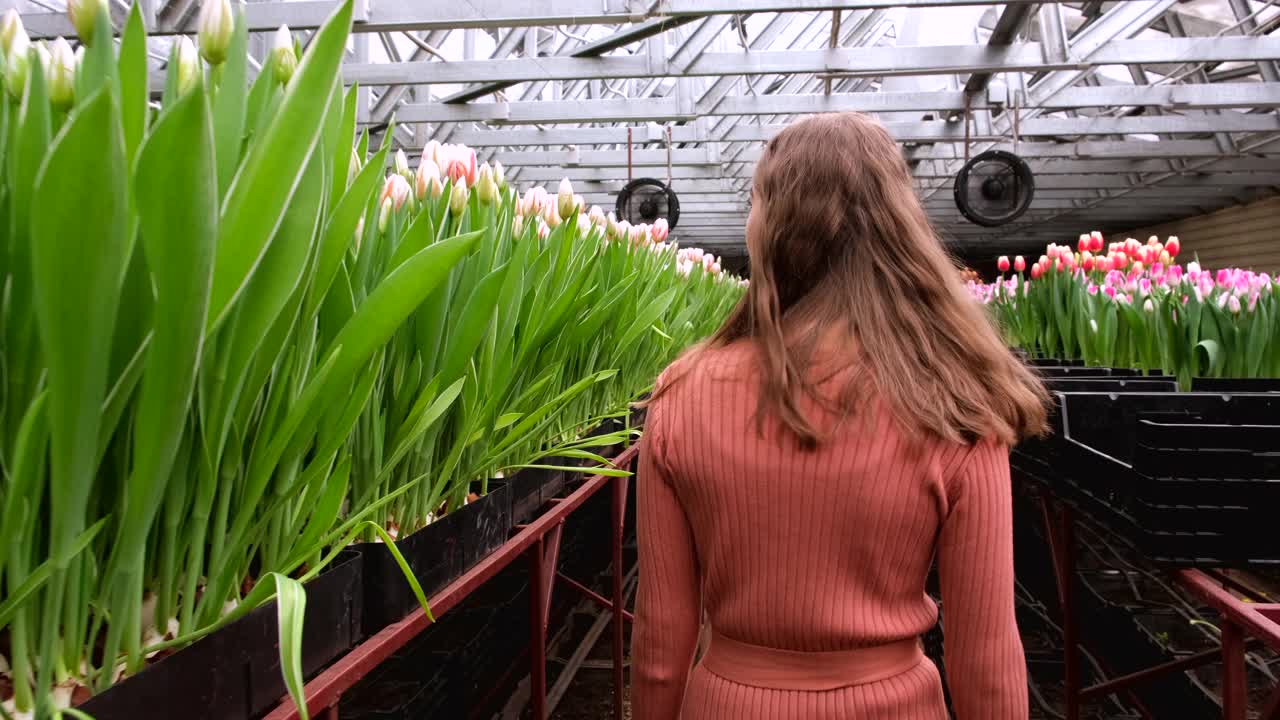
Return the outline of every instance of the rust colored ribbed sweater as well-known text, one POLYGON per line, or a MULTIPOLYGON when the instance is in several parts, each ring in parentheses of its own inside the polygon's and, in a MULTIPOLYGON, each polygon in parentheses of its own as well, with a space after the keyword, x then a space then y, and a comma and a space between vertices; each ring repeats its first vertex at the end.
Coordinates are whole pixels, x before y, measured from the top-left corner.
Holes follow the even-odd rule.
MULTIPOLYGON (((823 691, 782 690, 737 683, 692 664, 703 611, 716 632, 748 645, 802 652, 843 651, 917 637, 935 624, 938 609, 925 591, 926 577, 936 553, 945 617, 945 661, 957 720, 1026 720, 1028 713, 1024 656, 1014 614, 1011 500, 1007 449, 991 441, 968 447, 935 441, 912 446, 880 405, 862 421, 848 421, 814 452, 802 451, 791 437, 766 423, 763 438, 756 433, 757 375, 751 346, 740 343, 700 355, 684 372, 668 372, 673 384, 650 408, 637 477, 640 583, 632 647, 632 703, 634 720, 939 720, 947 717, 938 671, 928 659, 889 679, 823 691)), ((811 420, 831 421, 813 402, 802 404, 811 420)))

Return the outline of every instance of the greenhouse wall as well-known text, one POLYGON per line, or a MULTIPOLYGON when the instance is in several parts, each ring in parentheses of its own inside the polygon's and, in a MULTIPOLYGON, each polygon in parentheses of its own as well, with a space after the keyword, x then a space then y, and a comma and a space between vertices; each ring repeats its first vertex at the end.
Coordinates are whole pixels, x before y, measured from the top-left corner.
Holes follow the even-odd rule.
POLYGON ((1177 235, 1183 241, 1183 253, 1189 258, 1196 256, 1208 268, 1238 267, 1249 268, 1259 272, 1280 273, 1280 235, 1277 231, 1277 224, 1280 220, 1280 196, 1178 221, 1129 231, 1126 235, 1141 239, 1153 235, 1164 238, 1170 235, 1177 235))

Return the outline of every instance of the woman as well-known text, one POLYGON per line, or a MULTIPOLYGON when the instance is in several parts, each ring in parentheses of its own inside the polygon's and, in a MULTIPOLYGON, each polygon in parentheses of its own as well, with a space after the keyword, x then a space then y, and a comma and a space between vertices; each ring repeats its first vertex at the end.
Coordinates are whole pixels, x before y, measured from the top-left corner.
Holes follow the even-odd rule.
POLYGON ((753 270, 748 294, 716 335, 665 371, 651 402, 640 458, 638 487, 640 585, 633 638, 632 699, 635 720, 938 720, 947 716, 938 669, 922 655, 918 637, 936 623, 937 609, 924 587, 936 556, 945 618, 945 666, 958 720, 1025 720, 1028 714, 1024 656, 1015 622, 1008 447, 1023 436, 1044 431, 1046 390, 1008 351, 980 308, 967 297, 914 192, 908 167, 885 128, 865 116, 842 114, 816 117, 791 126, 769 142, 755 172, 746 236, 753 270), (711 646, 690 671, 703 610, 710 623, 711 646))

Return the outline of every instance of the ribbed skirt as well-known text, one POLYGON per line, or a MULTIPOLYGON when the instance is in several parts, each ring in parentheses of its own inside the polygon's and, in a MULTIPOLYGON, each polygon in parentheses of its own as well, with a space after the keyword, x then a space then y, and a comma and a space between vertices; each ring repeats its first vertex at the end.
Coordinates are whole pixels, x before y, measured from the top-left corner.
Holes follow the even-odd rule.
POLYGON ((693 669, 679 720, 948 720, 939 672, 927 657, 910 670, 882 681, 825 691, 802 691, 766 689, 735 683, 711 673, 699 664, 693 669))

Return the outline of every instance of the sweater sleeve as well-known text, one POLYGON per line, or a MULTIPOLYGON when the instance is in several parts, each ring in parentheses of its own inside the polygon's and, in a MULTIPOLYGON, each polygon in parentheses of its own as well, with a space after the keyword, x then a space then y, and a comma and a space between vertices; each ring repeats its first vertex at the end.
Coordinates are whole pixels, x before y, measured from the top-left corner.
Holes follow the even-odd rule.
POLYGON ((988 441, 973 447, 953 474, 948 488, 949 510, 941 531, 938 553, 944 632, 946 674, 958 720, 1026 720, 1029 714, 1025 659, 1015 616, 1012 523, 1012 500, 1007 447, 988 441))
POLYGON ((652 408, 645 436, 641 439, 637 477, 637 516, 639 583, 632 643, 632 717, 636 720, 671 720, 679 715, 695 650, 701 612, 699 573, 691 528, 663 464, 660 416, 652 408))

